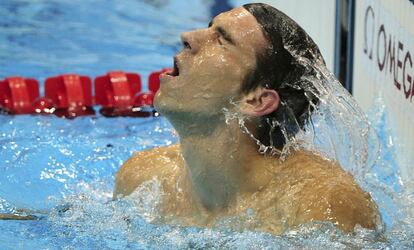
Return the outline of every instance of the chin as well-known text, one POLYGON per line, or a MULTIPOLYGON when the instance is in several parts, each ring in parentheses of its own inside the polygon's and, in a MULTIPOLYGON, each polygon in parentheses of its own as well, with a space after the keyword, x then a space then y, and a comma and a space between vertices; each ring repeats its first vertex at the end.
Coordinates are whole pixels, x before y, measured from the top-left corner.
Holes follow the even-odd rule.
POLYGON ((168 117, 169 114, 174 113, 175 113, 175 108, 177 104, 177 101, 173 98, 167 95, 164 95, 162 90, 159 90, 156 94, 154 98, 154 108, 162 115, 168 117))
POLYGON ((164 109, 166 105, 164 101, 163 102, 163 98, 164 100, 161 89, 160 91, 159 89, 154 97, 154 101, 153 104, 155 109, 162 114, 164 109))

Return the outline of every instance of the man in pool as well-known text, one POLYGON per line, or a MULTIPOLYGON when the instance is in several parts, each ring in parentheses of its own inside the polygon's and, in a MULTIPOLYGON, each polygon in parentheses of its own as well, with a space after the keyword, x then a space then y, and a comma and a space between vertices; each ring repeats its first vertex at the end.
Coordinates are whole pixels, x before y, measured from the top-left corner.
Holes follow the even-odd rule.
POLYGON ((336 163, 304 150, 294 150, 282 160, 275 156, 304 125, 318 101, 317 90, 311 88, 303 76, 315 74, 302 66, 295 58, 292 51, 303 58, 324 63, 319 50, 310 37, 291 19, 271 6, 263 4, 249 4, 218 15, 211 22, 208 28, 182 33, 183 50, 174 57, 174 70, 161 76, 161 86, 155 97, 155 108, 170 121, 179 135, 180 144, 137 153, 123 164, 116 177, 114 200, 129 195, 144 183, 156 179, 161 183, 163 190, 159 212, 164 215, 164 222, 175 222, 182 225, 213 226, 227 218, 249 214, 254 218, 255 223, 252 229, 279 234, 290 228, 314 221, 329 221, 346 232, 352 231, 356 225, 372 229, 378 224, 378 212, 370 196, 358 186, 351 175, 347 173, 336 163), (259 150, 259 144, 272 150, 259 150))

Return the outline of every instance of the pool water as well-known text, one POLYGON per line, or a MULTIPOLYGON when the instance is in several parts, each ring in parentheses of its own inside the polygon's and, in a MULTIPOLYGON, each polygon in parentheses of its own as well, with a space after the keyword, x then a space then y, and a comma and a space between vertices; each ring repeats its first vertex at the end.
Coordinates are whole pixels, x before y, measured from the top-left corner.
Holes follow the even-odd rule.
MULTIPOLYGON (((302 227, 279 236, 258 232, 238 230, 227 227, 225 222, 213 229, 151 224, 156 216, 156 205, 161 196, 158 183, 155 179, 143 185, 131 198, 112 202, 114 176, 120 165, 135 152, 163 145, 168 145, 178 142, 174 131, 164 118, 105 118, 99 115, 68 120, 50 116, 12 116, 0 115, 0 213, 25 213, 17 209, 25 208, 26 212, 37 216, 40 220, 26 221, 0 221, 0 249, 188 249, 221 248, 240 249, 283 249, 296 248, 317 249, 324 248, 353 249, 414 249, 413 217, 414 213, 413 194, 406 190, 399 177, 398 166, 395 161, 392 137, 387 126, 387 109, 380 102, 369 114, 369 118, 380 137, 379 159, 366 176, 364 186, 373 196, 380 208, 386 228, 383 234, 359 228, 354 235, 345 235, 329 224, 302 227)), ((183 31, 206 26, 218 5, 211 1, 82 1, 78 0, 44 1, 7 1, 0 2, 0 78, 13 75, 33 77, 43 81, 46 77, 64 73, 73 72, 93 77, 115 69, 142 73, 144 81, 150 72, 172 65, 172 57, 181 47, 178 34, 183 31)), ((227 225, 250 219, 248 214, 239 218, 229 218, 227 225)))

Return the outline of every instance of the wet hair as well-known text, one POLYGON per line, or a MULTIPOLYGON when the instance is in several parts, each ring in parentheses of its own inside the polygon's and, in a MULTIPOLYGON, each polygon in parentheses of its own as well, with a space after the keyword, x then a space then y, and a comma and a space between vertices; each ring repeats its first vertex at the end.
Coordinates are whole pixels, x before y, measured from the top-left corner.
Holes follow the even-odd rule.
POLYGON ((256 136, 260 142, 266 146, 270 146, 279 149, 283 148, 287 141, 295 136, 305 125, 314 107, 319 101, 317 91, 310 79, 316 75, 315 71, 298 61, 299 58, 307 59, 311 62, 321 61, 324 64, 322 56, 317 46, 309 36, 297 23, 280 11, 270 5, 258 3, 248 4, 243 6, 247 11, 253 15, 262 28, 263 32, 269 43, 269 47, 265 48, 264 52, 256 55, 257 63, 255 70, 247 74, 243 83, 241 91, 246 94, 260 86, 276 90, 280 97, 281 102, 277 110, 268 115, 261 117, 256 136))

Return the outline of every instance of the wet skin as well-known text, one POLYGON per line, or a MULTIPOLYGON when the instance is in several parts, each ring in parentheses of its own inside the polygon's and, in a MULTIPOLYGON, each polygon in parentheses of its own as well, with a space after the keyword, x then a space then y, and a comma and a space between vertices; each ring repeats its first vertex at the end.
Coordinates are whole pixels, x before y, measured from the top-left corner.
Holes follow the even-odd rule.
POLYGON ((252 225, 245 225, 246 228, 279 234, 290 228, 312 221, 330 221, 348 233, 358 224, 367 228, 374 228, 379 219, 376 207, 369 195, 361 190, 350 175, 344 172, 339 165, 332 161, 326 160, 314 153, 302 151, 293 152, 283 161, 273 156, 269 156, 259 153, 257 144, 245 130, 240 128, 238 119, 226 119, 223 110, 244 119, 246 127, 254 136, 259 117, 277 109, 279 101, 277 91, 259 88, 246 94, 239 92, 245 75, 256 67, 256 54, 264 52, 268 43, 259 25, 253 16, 243 8, 237 8, 216 17, 208 28, 182 34, 184 49, 177 55, 176 65, 178 66, 172 74, 166 74, 161 77, 161 87, 155 99, 156 108, 172 123, 180 138, 180 144, 141 152, 136 154, 123 164, 116 177, 114 199, 129 195, 146 182, 155 178, 161 182, 163 189, 162 201, 159 207, 162 218, 159 222, 212 227, 227 217, 243 215, 251 208, 256 222, 252 225))
POLYGON ((284 161, 280 162, 271 157, 266 157, 259 155, 258 161, 250 163, 256 167, 261 168, 264 175, 270 179, 257 189, 245 192, 238 192, 226 206, 219 209, 207 209, 194 190, 189 171, 181 154, 179 145, 174 145, 137 153, 124 163, 117 176, 114 198, 130 195, 137 187, 155 177, 161 182, 164 191, 162 195, 163 201, 159 208, 159 212, 164 216, 158 222, 212 227, 227 217, 245 215, 249 208, 253 208, 253 215, 259 222, 249 228, 250 229, 279 234, 302 224, 314 221, 330 221, 346 232, 351 232, 357 224, 367 228, 374 228, 379 220, 376 207, 369 195, 361 190, 350 175, 346 173, 335 163, 308 152, 295 152, 284 161))

